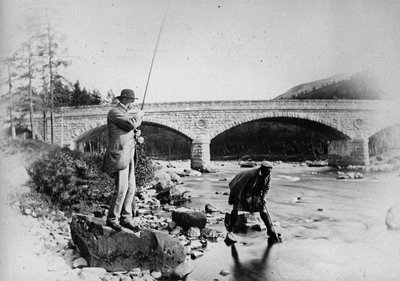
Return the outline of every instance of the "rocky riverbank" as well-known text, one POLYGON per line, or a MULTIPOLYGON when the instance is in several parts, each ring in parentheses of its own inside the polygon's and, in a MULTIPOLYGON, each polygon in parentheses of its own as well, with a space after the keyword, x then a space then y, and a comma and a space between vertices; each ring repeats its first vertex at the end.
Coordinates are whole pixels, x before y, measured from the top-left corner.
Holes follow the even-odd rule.
MULTIPOLYGON (((202 257, 207 250, 215 244, 222 244, 224 233, 219 226, 214 229, 207 226, 223 225, 226 210, 219 210, 211 205, 203 205, 202 208, 189 210, 203 214, 207 225, 198 227, 179 225, 173 218, 174 212, 179 211, 179 206, 175 205, 177 200, 190 198, 190 194, 182 183, 185 176, 193 179, 200 178, 201 174, 191 170, 189 161, 176 161, 172 162, 155 161, 161 167, 156 184, 139 193, 136 221, 142 229, 151 229, 167 233, 178 240, 185 249, 185 263, 177 267, 173 274, 165 272, 160 268, 133 267, 128 270, 107 271, 103 268, 89 267, 89 262, 72 240, 70 226, 72 216, 61 211, 49 204, 46 198, 32 192, 26 184, 29 180, 25 168, 27 164, 23 157, 2 155, 1 170, 2 203, 1 208, 1 228, 3 232, 1 243, 1 252, 2 280, 114 280, 168 280, 174 278, 179 280, 192 271, 198 260, 203 264, 206 257, 202 257), (161 204, 155 197, 162 190, 168 190, 168 195, 165 204, 161 204)), ((236 161, 222 162, 214 162, 216 170, 237 170, 240 163, 236 161)), ((289 170, 293 167, 306 170, 310 166, 306 163, 287 163, 275 162, 276 166, 283 170, 289 170)), ((223 280, 230 280, 231 274, 228 269, 221 267, 214 279, 223 280)), ((90 215, 104 220, 106 209, 104 208, 90 215)), ((229 180, 216 174, 216 180, 221 181, 229 180)), ((248 226, 256 228, 257 221, 252 221, 248 226)), ((305 202, 303 198, 296 197, 296 202, 305 202)), ((191 279, 191 274, 186 279, 191 279)))
MULTIPOLYGON (((3 269, 2 280, 25 280, 31 273, 38 272, 34 280, 149 280, 168 280, 172 278, 178 280, 188 274, 192 270, 187 266, 180 266, 173 272, 164 273, 161 269, 136 267, 128 270, 107 271, 103 268, 89 267, 89 261, 83 257, 82 253, 72 240, 70 227, 72 216, 60 210, 49 202, 45 197, 31 190, 27 184, 29 180, 26 170, 27 163, 23 157, 3 155, 1 163, 2 209, 2 227, 5 231, 1 241, 2 251, 1 265, 3 269), (24 256, 23 263, 13 264, 20 256, 24 256), (21 239, 12 239, 22 235, 21 239), (20 244, 30 246, 19 247, 20 244), (18 225, 13 223, 18 221, 18 225)), ((192 260, 200 257, 208 241, 221 241, 222 234, 204 227, 207 221, 223 220, 222 215, 219 217, 196 210, 204 215, 204 224, 201 228, 197 227, 187 227, 183 224, 179 225, 171 219, 173 212, 178 213, 175 205, 167 204, 160 208, 160 204, 154 197, 155 188, 147 191, 141 190, 135 222, 143 229, 152 229, 165 232, 177 239, 184 249, 185 253, 185 259, 192 260)), ((176 175, 171 171, 172 167, 166 164, 163 176, 159 178, 158 186, 165 184, 164 189, 180 183, 178 175, 172 177, 176 183, 172 184, 171 176, 165 175, 176 175)), ((199 172, 182 169, 180 176, 201 176, 199 172)), ((102 220, 106 214, 106 210, 100 210, 90 215, 102 220)))

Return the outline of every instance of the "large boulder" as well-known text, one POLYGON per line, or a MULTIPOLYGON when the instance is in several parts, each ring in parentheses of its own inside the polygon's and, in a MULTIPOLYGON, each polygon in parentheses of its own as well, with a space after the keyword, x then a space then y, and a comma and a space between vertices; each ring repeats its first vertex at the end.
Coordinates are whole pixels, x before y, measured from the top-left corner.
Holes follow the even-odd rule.
POLYGON ((172 212, 172 220, 176 222, 177 225, 181 227, 185 230, 189 229, 191 227, 196 227, 200 229, 202 229, 206 226, 207 220, 206 214, 202 212, 196 211, 190 209, 184 208, 178 208, 172 212))
POLYGON ((157 192, 159 192, 166 189, 170 188, 175 185, 174 184, 172 181, 171 176, 163 169, 159 169, 155 171, 154 176, 153 185, 157 192))
POLYGON ((185 260, 185 252, 184 247, 179 240, 166 233, 154 230, 148 229, 135 233, 128 230, 116 231, 106 226, 104 220, 97 218, 78 214, 73 216, 71 224, 71 232, 72 240, 79 249, 80 253, 88 262, 89 266, 94 267, 100 267, 104 268, 108 271, 124 271, 139 267, 142 268, 157 268, 164 272, 169 271, 173 269, 185 260))

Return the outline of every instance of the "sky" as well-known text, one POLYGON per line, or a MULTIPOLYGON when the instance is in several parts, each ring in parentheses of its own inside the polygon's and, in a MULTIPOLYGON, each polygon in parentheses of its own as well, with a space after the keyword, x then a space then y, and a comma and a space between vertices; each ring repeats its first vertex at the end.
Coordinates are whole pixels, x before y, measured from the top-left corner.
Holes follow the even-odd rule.
POLYGON ((82 86, 89 90, 97 89, 103 94, 110 90, 117 94, 124 88, 133 88, 141 101, 144 92, 154 51, 161 26, 162 30, 147 91, 146 102, 206 101, 211 100, 264 100, 274 98, 296 85, 345 73, 352 74, 367 70, 374 72, 381 85, 393 92, 400 88, 400 1, 344 0, 219 0, 117 0, 1 0, 0 5, 0 53, 2 57, 9 55, 17 49, 25 35, 24 21, 33 17, 43 18, 47 15, 53 28, 66 37, 64 43, 71 64, 63 73, 70 82, 78 80, 82 86))

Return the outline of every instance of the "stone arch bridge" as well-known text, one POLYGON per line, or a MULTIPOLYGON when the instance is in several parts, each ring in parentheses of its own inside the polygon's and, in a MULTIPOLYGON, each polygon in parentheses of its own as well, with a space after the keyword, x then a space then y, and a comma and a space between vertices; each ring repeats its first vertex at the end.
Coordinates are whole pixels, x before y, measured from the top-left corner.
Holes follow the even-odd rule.
MULTIPOLYGON (((192 140, 191 157, 192 168, 199 169, 206 168, 210 162, 210 143, 212 139, 221 133, 234 127, 251 121, 272 119, 307 126, 330 133, 331 137, 328 150, 329 162, 343 165, 352 164, 369 165, 368 138, 386 128, 400 124, 399 101, 353 100, 260 100, 258 101, 216 101, 161 103, 152 103, 146 104, 143 124, 161 126, 176 132, 192 140)), ((102 126, 106 125, 107 114, 112 106, 85 106, 81 107, 62 107, 54 116, 54 140, 57 145, 68 146, 72 149, 82 149, 82 141, 102 126)), ((36 127, 38 132, 44 132, 44 123, 39 113, 35 118, 36 127)), ((48 127, 46 139, 50 139, 48 127)), ((49 127, 50 121, 46 121, 49 127)))

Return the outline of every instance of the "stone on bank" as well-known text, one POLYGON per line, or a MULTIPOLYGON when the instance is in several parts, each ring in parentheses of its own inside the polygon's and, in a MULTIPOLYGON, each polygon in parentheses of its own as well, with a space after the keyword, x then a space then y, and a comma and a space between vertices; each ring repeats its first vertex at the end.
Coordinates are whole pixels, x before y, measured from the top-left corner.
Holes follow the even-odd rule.
POLYGON ((177 225, 181 227, 185 230, 187 230, 191 227, 196 227, 200 229, 200 230, 204 228, 205 227, 207 222, 207 218, 205 214, 202 212, 196 211, 186 208, 178 208, 172 212, 172 219, 177 225))
POLYGON ((110 271, 117 271, 130 270, 134 268, 148 268, 160 270, 166 272, 173 269, 185 260, 185 251, 183 246, 179 240, 163 232, 150 229, 146 229, 136 233, 123 230, 118 232, 106 226, 104 220, 97 218, 78 214, 73 216, 71 224, 71 233, 72 239, 82 255, 91 267, 100 267, 110 271))

